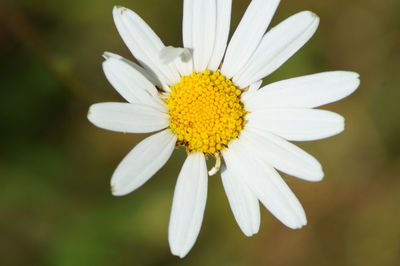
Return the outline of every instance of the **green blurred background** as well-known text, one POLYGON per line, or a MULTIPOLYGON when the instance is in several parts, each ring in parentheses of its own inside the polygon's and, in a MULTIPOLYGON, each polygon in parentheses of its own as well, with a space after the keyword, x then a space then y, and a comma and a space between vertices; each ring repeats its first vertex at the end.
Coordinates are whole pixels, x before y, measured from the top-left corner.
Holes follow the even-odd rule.
MULTIPOLYGON (((400 0, 283 0, 274 19, 272 25, 299 11, 309 9, 321 16, 320 29, 309 43, 280 69, 267 78, 265 82, 328 70, 352 70, 361 73, 361 87, 351 97, 323 108, 341 113, 347 120, 345 133, 330 139, 299 145, 317 157, 323 165, 326 176, 321 183, 308 183, 287 176, 283 176, 304 205, 309 223, 304 229, 294 231, 284 227, 263 208, 260 233, 251 238, 246 238, 236 224, 227 202, 219 176, 210 177, 208 199, 202 230, 196 244, 184 261, 172 256, 168 247, 167 230, 174 185, 185 156, 184 150, 178 150, 164 168, 143 187, 126 197, 114 198, 109 191, 109 179, 118 163, 144 135, 126 135, 100 130, 89 123, 85 117, 90 104, 103 101, 123 101, 106 80, 101 67, 103 51, 111 51, 133 59, 114 27, 111 12, 114 4, 126 6, 136 11, 153 27, 167 45, 180 46, 181 40, 182 0, 121 0, 117 2, 108 0, 73 0, 67 1, 33 0, 3 0, 0 4, 0 89, 0 265, 98 266, 107 265, 350 265, 400 265, 400 110, 399 106, 400 94, 400 0)), ((250 0, 234 0, 231 35, 250 0)))

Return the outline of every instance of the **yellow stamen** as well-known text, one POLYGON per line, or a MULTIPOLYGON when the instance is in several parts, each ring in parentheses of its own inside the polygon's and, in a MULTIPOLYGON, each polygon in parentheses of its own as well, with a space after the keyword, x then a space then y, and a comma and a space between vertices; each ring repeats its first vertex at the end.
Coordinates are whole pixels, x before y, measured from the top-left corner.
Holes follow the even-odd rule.
POLYGON ((171 92, 169 96, 166 100, 169 110, 170 118, 170 129, 178 136, 178 145, 183 145, 190 151, 200 151, 206 154, 214 154, 220 151, 226 147, 229 141, 239 136, 239 132, 244 126, 246 121, 243 118, 246 113, 240 100, 241 91, 233 85, 231 81, 227 79, 218 72, 212 72, 207 70, 203 73, 194 73, 188 76, 182 77, 180 82, 171 87, 171 92))

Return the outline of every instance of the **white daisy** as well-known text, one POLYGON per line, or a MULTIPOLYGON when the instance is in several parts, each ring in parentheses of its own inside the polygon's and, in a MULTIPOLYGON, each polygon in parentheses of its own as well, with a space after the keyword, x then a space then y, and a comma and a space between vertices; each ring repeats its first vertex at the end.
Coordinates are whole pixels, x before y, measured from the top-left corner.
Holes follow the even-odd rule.
POLYGON ((314 108, 339 100, 354 92, 359 85, 359 74, 352 72, 338 71, 315 74, 276 82, 260 88, 262 79, 276 70, 310 39, 319 25, 319 19, 314 13, 306 11, 295 14, 265 33, 280 0, 252 0, 227 47, 230 24, 231 0, 184 0, 183 31, 183 48, 166 47, 146 23, 134 11, 121 7, 115 7, 113 11, 114 20, 122 38, 142 67, 119 56, 105 52, 104 72, 109 81, 128 103, 103 103, 91 105, 87 118, 98 127, 118 132, 137 133, 157 132, 140 142, 122 161, 113 174, 111 182, 113 196, 121 196, 130 193, 148 181, 167 161, 177 146, 185 146, 188 155, 178 177, 173 200, 169 228, 169 243, 173 254, 183 258, 193 246, 200 230, 206 203, 208 175, 215 174, 219 169, 222 157, 225 162, 221 172, 223 185, 236 221, 245 235, 250 236, 258 232, 260 224, 259 200, 280 222, 291 228, 300 228, 307 223, 304 211, 298 200, 276 170, 309 181, 320 181, 324 175, 320 164, 314 157, 287 141, 308 141, 330 137, 344 131, 344 118, 335 113, 314 108), (216 164, 208 173, 206 165, 206 157, 215 156, 216 164))

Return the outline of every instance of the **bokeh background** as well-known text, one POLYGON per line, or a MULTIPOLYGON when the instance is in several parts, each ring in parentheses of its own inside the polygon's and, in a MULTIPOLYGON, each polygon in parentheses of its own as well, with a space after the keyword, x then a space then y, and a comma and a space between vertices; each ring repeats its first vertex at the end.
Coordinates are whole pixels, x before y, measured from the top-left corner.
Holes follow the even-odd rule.
MULTIPOLYGON (((184 149, 179 149, 163 169, 144 186, 129 196, 118 198, 112 197, 109 188, 109 179, 121 159, 145 135, 126 135, 100 130, 89 123, 85 117, 90 104, 103 101, 123 101, 106 80, 101 67, 103 51, 111 51, 133 59, 114 27, 111 12, 114 4, 126 6, 140 14, 162 38, 166 45, 180 46, 181 40, 182 0, 72 0, 68 1, 30 0, 1 0, 0 8, 0 265, 98 266, 109 265, 355 265, 400 265, 400 74, 400 0, 283 0, 273 21, 273 25, 298 11, 309 9, 321 16, 320 28, 309 43, 280 69, 265 80, 266 82, 328 70, 352 70, 361 73, 361 87, 346 100, 323 107, 341 113, 347 121, 345 132, 333 138, 299 145, 317 157, 323 165, 326 176, 321 183, 307 183, 288 176, 283 176, 304 205, 308 218, 308 226, 295 232, 283 226, 263 208, 260 234, 246 239, 236 224, 225 196, 219 176, 210 177, 208 199, 202 230, 196 244, 184 261, 172 256, 168 247, 167 230, 174 185, 185 156, 184 149)), ((250 0, 234 0, 231 33, 238 23, 250 0)))

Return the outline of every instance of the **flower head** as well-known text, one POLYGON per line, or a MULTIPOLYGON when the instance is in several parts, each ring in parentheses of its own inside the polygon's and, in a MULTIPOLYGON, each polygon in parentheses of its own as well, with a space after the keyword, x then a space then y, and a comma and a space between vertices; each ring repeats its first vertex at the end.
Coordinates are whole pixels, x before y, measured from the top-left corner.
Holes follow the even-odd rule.
POLYGON ((230 140, 237 138, 245 123, 244 116, 246 113, 240 100, 241 90, 234 86, 231 80, 227 79, 218 72, 211 72, 207 70, 203 73, 194 73, 189 76, 184 76, 179 83, 171 88, 171 92, 166 102, 169 110, 171 131, 178 136, 178 145, 186 146, 189 153, 195 151, 200 151, 206 154, 213 155, 217 152, 221 152, 223 148, 226 148, 230 140))
POLYGON ((315 74, 276 82, 260 88, 263 78, 275 71, 311 38, 318 26, 319 18, 312 12, 304 11, 292 16, 265 33, 280 0, 252 0, 238 27, 227 46, 230 24, 231 0, 184 0, 183 33, 183 48, 166 47, 146 23, 134 12, 122 7, 115 7, 113 11, 114 20, 121 37, 141 65, 137 65, 115 54, 105 53, 103 66, 106 78, 128 103, 105 103, 95 104, 90 107, 88 118, 96 126, 110 130, 129 133, 156 133, 140 142, 120 163, 111 179, 112 193, 117 196, 126 195, 143 185, 167 162, 176 146, 184 146, 188 154, 177 180, 169 225, 169 243, 173 254, 184 258, 194 244, 200 230, 206 203, 208 176, 216 173, 221 166, 221 157, 225 162, 221 170, 221 177, 234 217, 245 235, 250 236, 258 232, 260 224, 259 201, 278 219, 289 228, 300 228, 307 223, 303 208, 276 170, 310 181, 320 181, 324 176, 321 165, 315 158, 289 142, 317 140, 338 134, 344 130, 344 119, 338 114, 313 108, 342 99, 356 90, 359 85, 359 75, 353 72, 338 71, 315 74), (217 165, 207 172, 206 158, 210 156, 215 156, 217 165))

